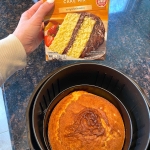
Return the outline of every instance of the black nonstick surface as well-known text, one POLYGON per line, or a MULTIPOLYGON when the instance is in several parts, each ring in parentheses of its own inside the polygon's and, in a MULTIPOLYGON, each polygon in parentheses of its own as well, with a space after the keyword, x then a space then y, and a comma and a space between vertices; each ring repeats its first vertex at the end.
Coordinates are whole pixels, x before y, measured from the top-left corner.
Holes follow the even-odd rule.
POLYGON ((105 66, 92 63, 80 63, 71 65, 61 68, 56 72, 51 74, 39 89, 34 93, 35 95, 31 97, 29 105, 27 111, 27 124, 29 131, 29 140, 31 149, 38 149, 42 144, 44 145, 42 138, 43 138, 42 132, 39 130, 43 130, 43 126, 42 122, 39 123, 39 120, 43 120, 44 114, 51 100, 58 94, 63 90, 71 86, 75 85, 86 84, 95 85, 104 88, 112 93, 121 100, 127 109, 131 116, 134 128, 133 131, 133 139, 132 144, 130 149, 144 150, 147 149, 149 143, 150 123, 149 111, 147 102, 145 96, 141 90, 134 81, 115 69, 105 66), (33 111, 37 119, 38 126, 37 124, 37 130, 33 124, 32 120, 33 118, 33 111), (36 98, 39 94, 39 92, 43 92, 44 98, 41 99, 41 102, 36 101, 36 98), (35 109, 33 105, 36 103, 39 103, 38 108, 35 109), (43 91, 41 90, 47 88, 47 90, 43 91), (31 141, 31 135, 34 140, 31 141), (34 147, 37 143, 37 147, 35 148, 34 147), (32 115, 29 115, 29 111, 30 113, 32 115))

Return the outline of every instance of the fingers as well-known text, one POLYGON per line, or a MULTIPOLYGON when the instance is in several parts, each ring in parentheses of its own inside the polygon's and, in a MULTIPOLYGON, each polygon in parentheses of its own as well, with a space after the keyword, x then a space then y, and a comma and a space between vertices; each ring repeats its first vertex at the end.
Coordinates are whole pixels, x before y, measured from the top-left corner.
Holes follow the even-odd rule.
POLYGON ((31 15, 30 17, 33 16, 40 6, 41 6, 42 2, 43 1, 39 1, 32 6, 32 7, 27 10, 27 13, 31 15))
POLYGON ((42 31, 41 30, 38 36, 38 40, 37 38, 38 42, 36 43, 41 43, 43 41, 44 37, 44 32, 42 31))
POLYGON ((39 1, 36 3, 30 8, 22 14, 22 18, 20 18, 24 20, 25 18, 27 20, 31 18, 42 4, 42 1, 39 1))
POLYGON ((41 5, 40 6, 37 11, 36 11, 32 17, 32 20, 35 21, 37 20, 40 24, 41 23, 46 15, 51 11, 54 5, 54 3, 51 3, 45 2, 41 5))

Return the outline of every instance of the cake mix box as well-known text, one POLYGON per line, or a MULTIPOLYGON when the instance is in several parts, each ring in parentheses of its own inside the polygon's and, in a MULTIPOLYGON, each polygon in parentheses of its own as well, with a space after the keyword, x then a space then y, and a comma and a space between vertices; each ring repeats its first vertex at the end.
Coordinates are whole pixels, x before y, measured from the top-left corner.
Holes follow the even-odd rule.
POLYGON ((109 0, 55 0, 55 5, 52 11, 45 17, 44 22, 44 33, 45 49, 46 61, 55 59, 60 60, 105 60, 106 51, 107 31, 108 22, 109 4, 109 0))

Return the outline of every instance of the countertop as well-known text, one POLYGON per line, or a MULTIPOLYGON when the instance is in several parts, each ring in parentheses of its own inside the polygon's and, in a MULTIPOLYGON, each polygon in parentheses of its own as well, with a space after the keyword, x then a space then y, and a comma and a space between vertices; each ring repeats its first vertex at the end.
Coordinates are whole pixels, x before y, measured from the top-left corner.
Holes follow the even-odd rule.
MULTIPOLYGON (((103 61, 93 61, 99 64, 107 65, 116 69, 127 75, 136 81, 139 85, 145 92, 150 102, 150 0, 111 0, 110 5, 107 42, 107 50, 106 59, 103 61)), ((25 115, 27 106, 33 91, 41 80, 50 73, 56 69, 63 66, 77 62, 78 61, 54 61, 46 62, 45 59, 44 48, 44 44, 42 43, 37 50, 32 53, 27 59, 27 66, 23 69, 18 71, 9 78, 6 82, 3 87, 3 93, 6 110, 11 138, 12 146, 14 150, 24 150, 29 149, 28 141, 27 136, 26 121, 26 117, 25 115)), ((3 1, 1 0, 0 3, 0 40, 13 32, 19 20, 21 14, 34 3, 30 0, 7 0, 3 1)))

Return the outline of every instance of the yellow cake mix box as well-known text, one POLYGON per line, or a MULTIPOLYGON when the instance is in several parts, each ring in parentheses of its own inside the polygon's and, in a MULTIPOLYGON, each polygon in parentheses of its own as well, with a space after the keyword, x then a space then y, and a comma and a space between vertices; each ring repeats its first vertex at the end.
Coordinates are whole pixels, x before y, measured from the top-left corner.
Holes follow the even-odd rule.
POLYGON ((104 60, 106 55, 106 44, 107 38, 108 22, 109 4, 109 0, 55 0, 55 5, 52 11, 45 17, 44 22, 44 35, 45 49, 46 61, 55 59, 60 60, 104 60))

